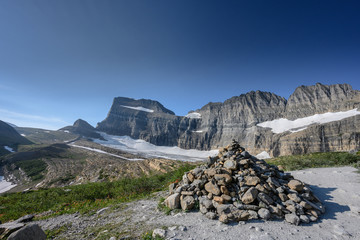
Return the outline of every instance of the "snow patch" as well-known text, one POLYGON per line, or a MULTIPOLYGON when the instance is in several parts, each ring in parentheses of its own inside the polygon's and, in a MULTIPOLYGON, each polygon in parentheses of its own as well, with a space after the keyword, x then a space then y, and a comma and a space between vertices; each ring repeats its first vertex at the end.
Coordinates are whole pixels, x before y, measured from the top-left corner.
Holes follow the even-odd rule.
POLYGON ((202 130, 198 130, 194 131, 191 132, 200 133, 205 132, 202 130))
POLYGON ((117 157, 122 159, 132 161, 143 160, 145 159, 138 158, 132 159, 128 158, 118 155, 109 153, 99 149, 87 147, 77 145, 73 144, 70 144, 70 146, 78 148, 86 149, 87 150, 96 152, 112 156, 117 157))
POLYGON ((121 105, 123 107, 136 110, 143 111, 151 113, 155 111, 154 110, 142 107, 133 107, 129 106, 121 105))
POLYGON ((312 116, 301 118, 294 120, 290 120, 283 118, 265 122, 257 124, 257 126, 265 128, 271 128, 272 132, 277 134, 278 133, 282 133, 288 131, 294 132, 298 132, 306 129, 309 125, 314 124, 322 124, 341 120, 350 117, 355 116, 360 114, 360 110, 358 112, 356 107, 355 109, 347 111, 341 112, 331 112, 320 114, 316 114, 312 116))
POLYGON ((192 113, 188 113, 185 117, 190 118, 201 119, 201 114, 196 112, 190 112, 192 113))
POLYGON ((265 151, 262 152, 255 156, 256 158, 261 159, 270 159, 271 158, 269 154, 270 153, 268 153, 265 151))
POLYGON ((64 132, 67 133, 71 133, 67 130, 62 131, 64 132))
POLYGON ((25 134, 21 134, 21 136, 25 137, 26 135, 25 134))
POLYGON ((0 175, 0 193, 6 192, 7 191, 11 189, 16 186, 18 185, 15 184, 10 183, 12 182, 7 182, 2 175, 1 177, 0 175))
POLYGON ((144 155, 146 157, 156 157, 170 159, 185 161, 203 161, 209 156, 213 156, 217 154, 219 150, 203 151, 192 149, 188 150, 177 147, 161 146, 157 146, 140 139, 133 139, 128 136, 114 136, 99 132, 106 141, 97 139, 92 140, 95 142, 105 146, 136 154, 144 155))
POLYGON ((4 149, 12 153, 16 152, 12 149, 12 148, 8 146, 4 146, 4 149))

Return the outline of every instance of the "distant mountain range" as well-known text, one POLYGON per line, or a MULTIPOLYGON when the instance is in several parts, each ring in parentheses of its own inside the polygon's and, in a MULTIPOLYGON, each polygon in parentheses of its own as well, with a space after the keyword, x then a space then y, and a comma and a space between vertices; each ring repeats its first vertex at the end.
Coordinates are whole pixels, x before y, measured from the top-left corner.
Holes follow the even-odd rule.
POLYGON ((271 92, 254 91, 231 98, 222 103, 209 103, 197 110, 190 113, 186 116, 177 116, 157 101, 142 99, 138 100, 120 97, 115 98, 106 119, 97 124, 96 130, 115 135, 125 135, 138 139, 142 139, 157 145, 176 146, 187 149, 194 149, 208 150, 226 145, 233 139, 237 140, 254 155, 264 151, 268 152, 272 156, 330 151, 345 151, 358 150, 360 145, 360 111, 356 111, 360 106, 360 91, 352 89, 351 85, 345 84, 325 85, 318 83, 312 86, 299 86, 287 100, 271 92), (283 131, 275 131, 269 126, 288 125, 283 131), (283 122, 273 121, 277 119, 284 119, 283 122), (335 115, 325 114, 329 112, 336 113, 335 115))
POLYGON ((214 152, 185 151, 182 149, 211 150, 227 145, 234 138, 253 155, 261 154, 263 157, 333 151, 358 151, 360 147, 360 91, 354 90, 349 84, 323 85, 319 83, 313 86, 299 86, 288 100, 270 92, 254 91, 231 98, 221 103, 209 103, 195 111, 191 111, 185 116, 177 116, 157 101, 119 97, 115 98, 107 117, 95 128, 80 118, 73 125, 62 128, 57 131, 42 129, 15 127, 0 121, 0 174, 6 180, 18 184, 10 191, 20 191, 31 188, 58 186, 110 179, 116 179, 123 176, 134 176, 172 168, 178 164, 163 158, 192 161, 204 158, 214 152), (158 147, 149 143, 161 146, 176 146, 184 149, 158 147))

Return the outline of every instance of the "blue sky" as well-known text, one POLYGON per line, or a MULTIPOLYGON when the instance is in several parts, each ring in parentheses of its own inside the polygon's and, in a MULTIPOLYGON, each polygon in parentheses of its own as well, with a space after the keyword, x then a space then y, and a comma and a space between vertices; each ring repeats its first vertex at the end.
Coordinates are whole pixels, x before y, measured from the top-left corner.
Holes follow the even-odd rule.
POLYGON ((0 0, 0 119, 19 125, 56 129, 72 123, 80 117, 94 126, 105 118, 114 97, 119 96, 157 100, 178 115, 184 115, 190 110, 198 109, 210 101, 217 102, 254 90, 273 92, 286 98, 300 85, 348 83, 355 89, 360 90, 360 1, 305 0, 299 1, 256 0, 252 1, 165 0, 161 1, 131 0, 107 1, 77 0, 65 1, 43 0, 0 0))

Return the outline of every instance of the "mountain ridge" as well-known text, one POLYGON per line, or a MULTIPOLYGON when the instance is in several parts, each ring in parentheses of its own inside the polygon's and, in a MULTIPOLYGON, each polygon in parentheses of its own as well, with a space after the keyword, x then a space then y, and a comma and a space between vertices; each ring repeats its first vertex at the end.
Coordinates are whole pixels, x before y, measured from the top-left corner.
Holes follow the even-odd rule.
MULTIPOLYGON (((277 145, 273 139, 282 142, 269 129, 256 126, 262 122, 283 118, 291 120, 295 119, 333 111, 345 111, 360 108, 360 91, 354 89, 348 84, 325 85, 318 83, 314 85, 297 87, 288 100, 274 93, 257 90, 229 98, 223 102, 210 102, 199 109, 191 111, 196 118, 192 118, 190 113, 186 116, 177 116, 164 111, 159 111, 150 107, 163 104, 149 99, 143 107, 140 100, 125 98, 115 98, 107 117, 102 122, 98 123, 97 130, 114 135, 127 135, 131 137, 141 139, 157 145, 176 146, 187 149, 193 149, 207 150, 222 146, 232 139, 238 139, 240 144, 256 153, 263 151, 269 151, 274 156, 280 153, 272 147, 277 145), (138 109, 123 108, 126 103, 138 109)), ((352 150, 359 149, 359 141, 355 141, 352 150)), ((308 150, 304 148, 301 152, 306 154, 308 150)), ((289 151, 281 154, 293 154, 289 151)), ((359 131, 355 126, 354 132, 359 131)), ((339 134, 345 134, 339 130, 339 134)))

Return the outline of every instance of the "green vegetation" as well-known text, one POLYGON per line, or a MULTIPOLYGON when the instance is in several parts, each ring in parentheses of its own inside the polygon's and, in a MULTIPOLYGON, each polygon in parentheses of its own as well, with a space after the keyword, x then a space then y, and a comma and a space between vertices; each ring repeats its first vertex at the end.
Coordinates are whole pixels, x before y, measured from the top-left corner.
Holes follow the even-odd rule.
POLYGON ((166 215, 170 215, 170 214, 172 211, 172 209, 171 209, 164 204, 164 202, 165 198, 161 197, 159 201, 157 207, 160 211, 164 212, 166 215))
POLYGON ((152 237, 152 232, 148 232, 144 234, 141 239, 144 240, 162 240, 164 239, 158 236, 154 237, 156 238, 152 237))
POLYGON ((15 162, 15 165, 25 171, 26 174, 34 181, 42 179, 44 177, 41 173, 46 170, 47 165, 43 160, 39 159, 36 159, 32 160, 27 160, 15 162))
POLYGON ((71 227, 71 224, 66 224, 64 225, 63 225, 57 228, 55 228, 51 230, 46 230, 45 233, 47 237, 47 239, 52 239, 56 237, 58 235, 64 232, 66 232, 67 229, 71 227))
POLYGON ((351 165, 355 166, 360 160, 360 155, 356 153, 356 155, 344 152, 328 152, 326 153, 314 153, 302 155, 284 156, 267 160, 268 163, 273 165, 282 166, 284 170, 289 171, 303 169, 307 168, 326 167, 330 167, 351 165))
POLYGON ((16 219, 27 214, 45 212, 43 211, 52 210, 53 215, 58 215, 66 213, 73 213, 77 212, 84 213, 91 213, 98 209, 114 204, 135 200, 147 196, 153 192, 165 189, 171 182, 175 182, 182 178, 184 172, 194 168, 194 165, 186 164, 173 171, 168 173, 149 176, 143 176, 139 178, 129 178, 111 182, 105 182, 91 183, 61 188, 42 189, 35 191, 31 191, 24 193, 10 193, 0 196, 0 220, 3 222, 16 219))

